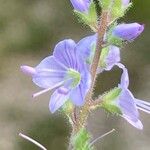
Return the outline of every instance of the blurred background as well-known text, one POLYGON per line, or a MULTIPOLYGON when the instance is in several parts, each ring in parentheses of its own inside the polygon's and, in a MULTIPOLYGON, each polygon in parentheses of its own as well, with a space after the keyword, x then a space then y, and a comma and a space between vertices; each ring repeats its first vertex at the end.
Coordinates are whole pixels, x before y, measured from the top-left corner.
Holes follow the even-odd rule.
MULTIPOLYGON (((71 5, 69 0, 62 0, 58 1, 54 0, 0 0, 0 150, 38 150, 37 147, 19 137, 17 133, 21 132, 32 137, 41 143, 50 150, 66 150, 70 129, 66 119, 58 112, 53 115, 49 112, 48 107, 49 99, 50 95, 48 93, 33 100, 31 95, 40 90, 31 81, 31 79, 20 72, 20 65, 24 64, 32 66, 36 65, 45 57, 51 54, 54 47, 57 42, 66 38, 71 38, 77 41, 83 37, 91 34, 90 30, 78 23, 76 18, 73 14, 71 5)), ((150 101, 150 48, 150 1, 133 0, 134 6, 126 15, 124 22, 137 22, 145 24, 145 31, 141 36, 132 43, 130 43, 121 50, 122 54, 122 60, 129 70, 130 78, 130 88, 134 95, 140 99, 150 101)), ((144 125, 144 130, 140 131, 131 126, 124 119, 109 115, 102 110, 96 110, 89 118, 88 127, 94 138, 95 138, 114 128, 118 131, 106 137, 95 144, 98 150, 149 150, 150 144, 150 115, 141 112, 141 119, 144 125)), ((114 68, 111 72, 104 72, 99 78, 96 90, 96 95, 117 85, 118 84, 121 73, 119 69, 114 68)))

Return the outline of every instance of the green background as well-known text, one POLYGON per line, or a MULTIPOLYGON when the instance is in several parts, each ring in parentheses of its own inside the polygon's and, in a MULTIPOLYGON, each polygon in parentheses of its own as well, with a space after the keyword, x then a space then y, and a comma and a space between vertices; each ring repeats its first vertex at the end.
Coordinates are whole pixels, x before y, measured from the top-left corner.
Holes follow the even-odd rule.
MULTIPOLYGON (((36 65, 45 57, 51 54, 54 47, 57 42, 66 38, 71 38, 77 41, 91 33, 89 29, 78 23, 77 18, 73 15, 70 1, 68 0, 0 0, 0 150, 38 150, 38 148, 30 143, 22 139, 18 135, 19 132, 26 134, 40 142, 50 150, 66 150, 68 141, 70 128, 65 117, 58 112, 53 115, 48 111, 48 106, 50 94, 48 93, 33 100, 31 96, 33 93, 41 90, 33 84, 32 85, 31 79, 20 72, 20 65, 24 64, 32 66, 36 65)), ((138 22, 145 25, 145 30, 139 38, 125 46, 121 51, 122 57, 122 62, 126 65, 129 70, 130 78, 130 90, 134 93, 135 97, 149 101, 150 101, 150 94, 149 90, 150 86, 150 33, 150 1, 146 0, 134 0, 134 7, 127 13, 123 22, 138 22)), ((150 115, 141 112, 141 119, 144 125, 144 130, 140 131, 134 128, 121 118, 109 115, 102 110, 97 110, 89 117, 88 124, 88 128, 95 138, 114 128, 118 131, 101 140, 96 143, 97 149, 106 150, 149 150, 150 144, 150 132, 149 128, 150 124, 150 115)), ((96 95, 110 89, 118 84, 121 73, 119 69, 115 68, 110 72, 103 73, 99 78, 96 88, 96 95)))

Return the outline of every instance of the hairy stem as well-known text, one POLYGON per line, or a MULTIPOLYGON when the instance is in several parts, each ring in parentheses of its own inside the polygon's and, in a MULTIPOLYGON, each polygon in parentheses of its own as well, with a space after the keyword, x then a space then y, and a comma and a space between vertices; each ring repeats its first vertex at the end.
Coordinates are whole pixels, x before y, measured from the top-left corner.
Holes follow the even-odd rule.
MULTIPOLYGON (((89 110, 91 104, 93 103, 92 101, 92 97, 95 83, 97 76, 97 69, 99 65, 99 63, 101 52, 102 49, 104 44, 103 41, 107 28, 109 21, 109 11, 102 11, 99 24, 98 26, 97 35, 96 49, 95 52, 92 64, 91 65, 91 69, 90 69, 92 81, 91 86, 88 93, 87 94, 85 99, 86 103, 85 104, 80 110, 77 118, 76 119, 76 124, 73 125, 73 131, 71 137, 75 134, 83 127, 84 127, 89 113, 90 108, 89 110)), ((69 145, 69 150, 73 149, 72 148, 71 142, 69 145)))
POLYGON ((103 47, 103 42, 104 36, 106 32, 108 23, 109 23, 109 11, 103 11, 101 14, 99 26, 97 33, 97 36, 96 49, 90 71, 91 73, 92 81, 90 89, 86 96, 86 102, 85 104, 80 110, 79 116, 77 121, 76 130, 74 131, 77 131, 82 127, 84 126, 88 115, 90 106, 92 102, 92 96, 94 88, 95 83, 97 76, 97 70, 99 63, 101 51, 103 47))

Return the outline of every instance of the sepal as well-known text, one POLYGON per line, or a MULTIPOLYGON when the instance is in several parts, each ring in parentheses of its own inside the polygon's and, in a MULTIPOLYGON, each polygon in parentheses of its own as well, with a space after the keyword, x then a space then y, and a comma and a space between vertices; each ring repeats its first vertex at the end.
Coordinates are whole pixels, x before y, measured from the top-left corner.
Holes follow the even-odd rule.
POLYGON ((129 5, 124 6, 122 0, 115 0, 113 5, 112 8, 112 16, 113 20, 115 20, 124 16, 129 9, 132 5, 132 3, 127 4, 129 5))
POLYGON ((113 31, 116 26, 117 26, 117 22, 113 22, 109 27, 109 28, 106 34, 105 42, 109 45, 114 45, 120 47, 122 46, 124 41, 122 41, 124 40, 118 37, 113 35, 113 31))
POLYGON ((78 132, 77 134, 73 135, 72 140, 73 141, 71 141, 73 146, 73 150, 94 150, 94 147, 90 145, 91 136, 90 135, 85 128, 81 128, 78 132))
POLYGON ((117 102, 119 95, 120 97, 121 89, 119 88, 115 88, 111 90, 110 91, 103 94, 100 98, 101 100, 102 98, 102 101, 99 106, 103 108, 107 111, 113 114, 120 115, 122 114, 121 110, 118 105, 117 102))
POLYGON ((87 13, 78 11, 76 10, 74 10, 75 15, 78 17, 79 21, 79 22, 83 23, 87 25, 95 32, 96 32, 97 28, 97 16, 95 4, 92 2, 91 3, 89 9, 87 13))

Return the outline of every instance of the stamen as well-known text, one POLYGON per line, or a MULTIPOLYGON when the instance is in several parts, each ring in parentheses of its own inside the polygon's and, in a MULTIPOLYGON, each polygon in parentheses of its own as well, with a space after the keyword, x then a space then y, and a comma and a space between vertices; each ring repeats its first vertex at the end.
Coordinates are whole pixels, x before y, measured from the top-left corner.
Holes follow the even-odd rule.
POLYGON ((20 136, 25 139, 31 142, 43 150, 47 150, 45 147, 38 142, 27 136, 21 133, 19 133, 19 137, 20 136))
POLYGON ((137 105, 139 103, 144 104, 148 106, 150 106, 150 102, 147 102, 142 100, 136 99, 136 101, 137 105), (138 102, 138 103, 137 104, 137 102, 138 102))
POLYGON ((32 75, 31 76, 35 74, 36 72, 36 71, 33 67, 27 66, 23 65, 25 66, 21 66, 20 68, 22 72, 28 75, 32 75))
POLYGON ((59 82, 59 83, 54 85, 54 86, 43 90, 32 95, 33 99, 34 98, 42 94, 52 90, 64 84, 65 81, 61 81, 63 82, 59 82))
POLYGON ((150 111, 145 109, 138 106, 137 107, 138 109, 143 111, 149 114, 150 114, 150 111))

